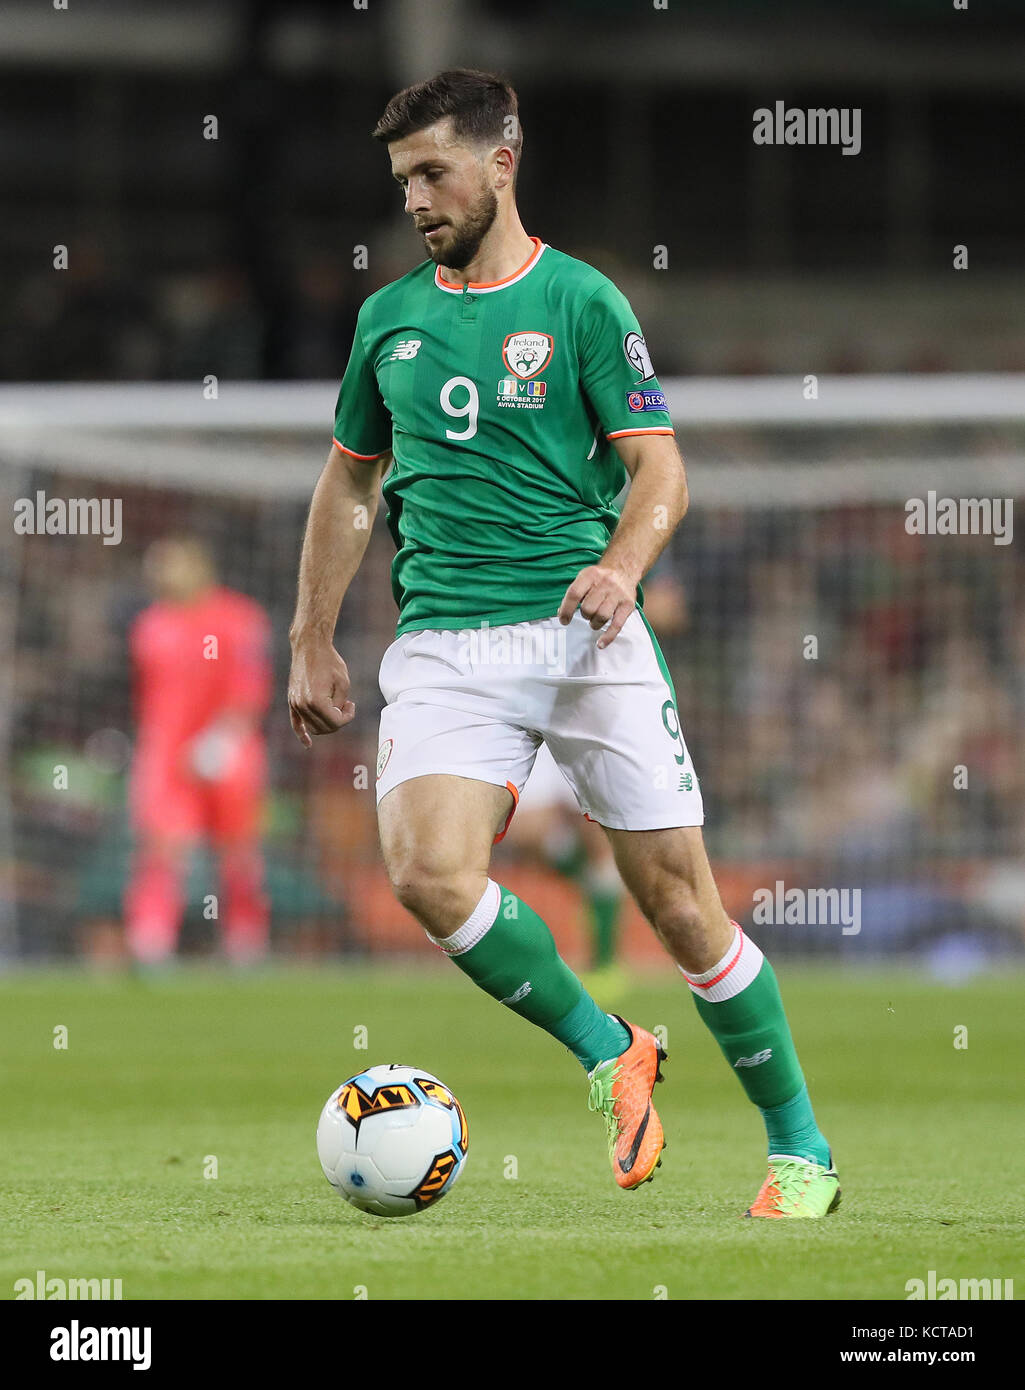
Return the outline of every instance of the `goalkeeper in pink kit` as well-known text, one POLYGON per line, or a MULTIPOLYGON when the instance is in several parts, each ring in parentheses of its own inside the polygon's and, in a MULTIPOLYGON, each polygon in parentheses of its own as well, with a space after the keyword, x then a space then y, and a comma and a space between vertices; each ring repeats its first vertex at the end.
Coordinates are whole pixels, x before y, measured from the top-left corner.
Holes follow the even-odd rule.
POLYGON ((137 846, 124 902, 127 946, 137 964, 154 965, 167 961, 175 952, 185 905, 185 881, 190 853, 200 840, 207 840, 219 858, 219 883, 209 885, 226 955, 239 964, 259 958, 266 953, 270 923, 260 839, 266 787, 266 742, 260 726, 268 706, 271 684, 268 616, 255 600, 218 585, 209 555, 198 541, 186 539, 155 542, 145 556, 146 577, 157 598, 134 620, 129 635, 138 724, 129 806, 137 846))

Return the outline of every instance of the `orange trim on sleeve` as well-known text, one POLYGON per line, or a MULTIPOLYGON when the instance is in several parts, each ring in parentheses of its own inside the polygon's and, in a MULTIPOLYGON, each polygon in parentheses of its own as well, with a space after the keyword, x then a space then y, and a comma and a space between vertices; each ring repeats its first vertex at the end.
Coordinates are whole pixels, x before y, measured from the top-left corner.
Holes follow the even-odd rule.
POLYGON ((389 452, 390 450, 386 449, 373 454, 366 455, 357 453, 343 445, 334 437, 333 442, 338 449, 352 457, 362 461, 371 461, 380 457, 389 452))
POLYGON ((641 428, 621 430, 606 435, 606 439, 615 439, 621 437, 651 434, 658 435, 668 435, 673 436, 675 432, 674 428, 658 427, 641 428))
POLYGON ((502 840, 508 831, 513 817, 518 805, 519 793, 517 788, 511 781, 507 780, 505 785, 513 797, 513 804, 507 817, 502 831, 494 837, 493 843, 496 844, 502 840))

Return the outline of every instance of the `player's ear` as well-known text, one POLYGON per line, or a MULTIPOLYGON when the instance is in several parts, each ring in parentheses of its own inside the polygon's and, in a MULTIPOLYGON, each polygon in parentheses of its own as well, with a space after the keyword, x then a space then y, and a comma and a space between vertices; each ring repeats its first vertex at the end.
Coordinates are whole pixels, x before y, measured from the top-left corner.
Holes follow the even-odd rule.
POLYGON ((501 146, 493 151, 490 162, 492 167, 494 186, 496 190, 509 186, 513 183, 515 175, 515 154, 509 146, 501 146))

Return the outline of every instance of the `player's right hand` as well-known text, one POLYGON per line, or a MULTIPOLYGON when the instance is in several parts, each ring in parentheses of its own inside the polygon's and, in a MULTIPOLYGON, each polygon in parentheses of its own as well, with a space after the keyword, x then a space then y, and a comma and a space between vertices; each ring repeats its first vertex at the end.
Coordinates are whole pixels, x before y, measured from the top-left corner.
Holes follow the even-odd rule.
POLYGON ((350 679, 346 664, 338 654, 331 643, 322 641, 315 644, 301 644, 293 647, 288 693, 289 714, 293 730, 304 747, 312 747, 311 734, 323 735, 337 731, 352 720, 356 711, 355 703, 347 698, 350 686, 350 679))

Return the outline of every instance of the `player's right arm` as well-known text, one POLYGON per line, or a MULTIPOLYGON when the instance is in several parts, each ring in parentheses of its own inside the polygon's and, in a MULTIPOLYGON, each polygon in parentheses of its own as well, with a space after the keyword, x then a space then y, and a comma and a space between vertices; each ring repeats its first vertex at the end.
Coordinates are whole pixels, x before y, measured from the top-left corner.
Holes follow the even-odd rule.
POLYGON ((350 682, 346 665, 333 646, 333 636, 341 602, 364 556, 378 503, 380 484, 391 458, 390 452, 366 460, 343 450, 335 443, 313 494, 301 555, 296 612, 290 630, 292 658, 288 690, 289 717, 297 738, 306 748, 312 745, 311 734, 328 734, 346 725, 355 715, 355 705, 348 697, 350 682))
POLYGON ((329 734, 353 719, 356 705, 348 698, 350 683, 347 667, 332 645, 340 604, 364 555, 378 504, 380 483, 391 458, 392 421, 380 393, 371 352, 366 351, 365 332, 372 313, 373 295, 360 309, 349 359, 336 403, 332 451, 314 492, 302 550, 296 611, 290 631, 292 658, 288 695, 290 718, 296 736, 305 747, 312 746, 311 734, 329 734))

